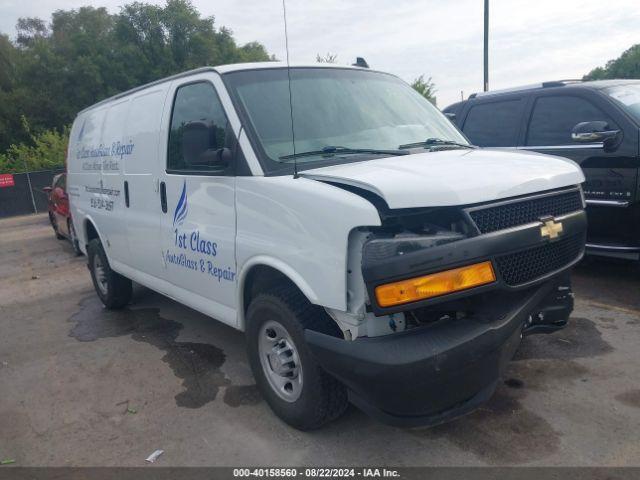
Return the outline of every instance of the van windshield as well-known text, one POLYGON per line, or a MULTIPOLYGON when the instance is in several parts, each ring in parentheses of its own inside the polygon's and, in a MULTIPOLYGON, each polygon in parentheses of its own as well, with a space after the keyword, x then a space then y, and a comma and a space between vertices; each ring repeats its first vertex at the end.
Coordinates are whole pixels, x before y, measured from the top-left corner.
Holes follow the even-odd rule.
POLYGON ((224 80, 251 138, 266 173, 290 172, 295 138, 296 160, 300 169, 381 157, 397 154, 400 149, 435 138, 440 143, 468 144, 463 135, 428 101, 399 79, 389 74, 365 70, 332 68, 299 68, 290 69, 293 112, 291 108, 287 68, 261 69, 231 72, 224 75, 224 80))
POLYGON ((624 110, 628 112, 639 125, 640 123, 640 83, 636 83, 634 84, 627 84, 610 87, 604 89, 604 92, 620 104, 624 110))

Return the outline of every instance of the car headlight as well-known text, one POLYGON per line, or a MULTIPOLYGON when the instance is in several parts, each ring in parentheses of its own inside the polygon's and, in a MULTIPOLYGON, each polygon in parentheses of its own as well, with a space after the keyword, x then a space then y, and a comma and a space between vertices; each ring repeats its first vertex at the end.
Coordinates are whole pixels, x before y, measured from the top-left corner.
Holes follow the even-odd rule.
POLYGON ((379 238, 373 239, 365 243, 363 251, 363 262, 374 262, 389 259, 407 254, 460 240, 466 237, 462 233, 448 232, 440 232, 430 235, 400 234, 391 238, 379 238))

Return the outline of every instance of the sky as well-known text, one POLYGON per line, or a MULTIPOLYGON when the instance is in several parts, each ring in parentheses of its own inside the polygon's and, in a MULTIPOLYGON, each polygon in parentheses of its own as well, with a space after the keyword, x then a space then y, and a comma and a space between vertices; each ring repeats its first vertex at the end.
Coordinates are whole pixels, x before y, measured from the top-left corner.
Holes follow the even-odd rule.
MULTIPOLYGON (((290 58, 291 63, 314 63, 317 54, 336 54, 338 63, 351 64, 358 55, 364 57, 372 68, 393 73, 409 82, 421 74, 432 79, 436 86, 437 105, 442 108, 483 88, 483 0, 357 0, 286 0, 290 58)), ((579 78, 594 67, 603 65, 640 40, 640 11, 637 0, 490 0, 489 89, 506 88, 549 80, 579 78)), ((254 40, 260 42, 280 60, 286 60, 282 0, 191 0, 203 16, 215 15, 216 25, 229 27, 240 45, 254 40)), ((84 5, 103 6, 115 14, 129 0, 0 0, 0 31, 15 37, 15 23, 19 17, 34 16, 46 19, 57 9, 72 9, 84 5)), ((164 3, 163 1, 143 0, 149 3, 164 3)))

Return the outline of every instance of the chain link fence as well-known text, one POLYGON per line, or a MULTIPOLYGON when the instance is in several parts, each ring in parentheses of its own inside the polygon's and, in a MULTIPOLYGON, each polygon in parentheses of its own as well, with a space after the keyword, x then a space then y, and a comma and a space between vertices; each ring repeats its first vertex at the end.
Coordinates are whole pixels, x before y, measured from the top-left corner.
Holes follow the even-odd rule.
POLYGON ((46 194, 41 190, 46 186, 51 186, 53 177, 58 174, 64 172, 63 168, 56 170, 50 170, 13 174, 13 186, 11 182, 0 184, 0 218, 29 214, 46 212, 48 199, 46 194))

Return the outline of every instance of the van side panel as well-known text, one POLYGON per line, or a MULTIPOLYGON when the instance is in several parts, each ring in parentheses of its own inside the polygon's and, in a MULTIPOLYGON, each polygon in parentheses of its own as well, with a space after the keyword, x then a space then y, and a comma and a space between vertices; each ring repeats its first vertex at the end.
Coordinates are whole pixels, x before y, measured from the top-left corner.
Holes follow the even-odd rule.
POLYGON ((87 111, 79 115, 74 122, 70 135, 67 163, 68 175, 67 179, 71 212, 81 248, 86 254, 86 240, 85 221, 95 215, 97 211, 96 205, 100 198, 99 192, 101 187, 102 157, 105 148, 101 143, 102 129, 107 109, 103 107, 87 111))
POLYGON ((110 259, 125 263, 129 261, 129 253, 126 228, 126 223, 122 221, 125 207, 123 180, 123 166, 127 159, 134 151, 135 144, 131 136, 124 126, 130 103, 129 97, 109 104, 104 121, 101 142, 105 149, 105 154, 102 158, 102 182, 100 191, 96 193, 98 197, 93 202, 96 218, 100 225, 104 250, 110 259))

